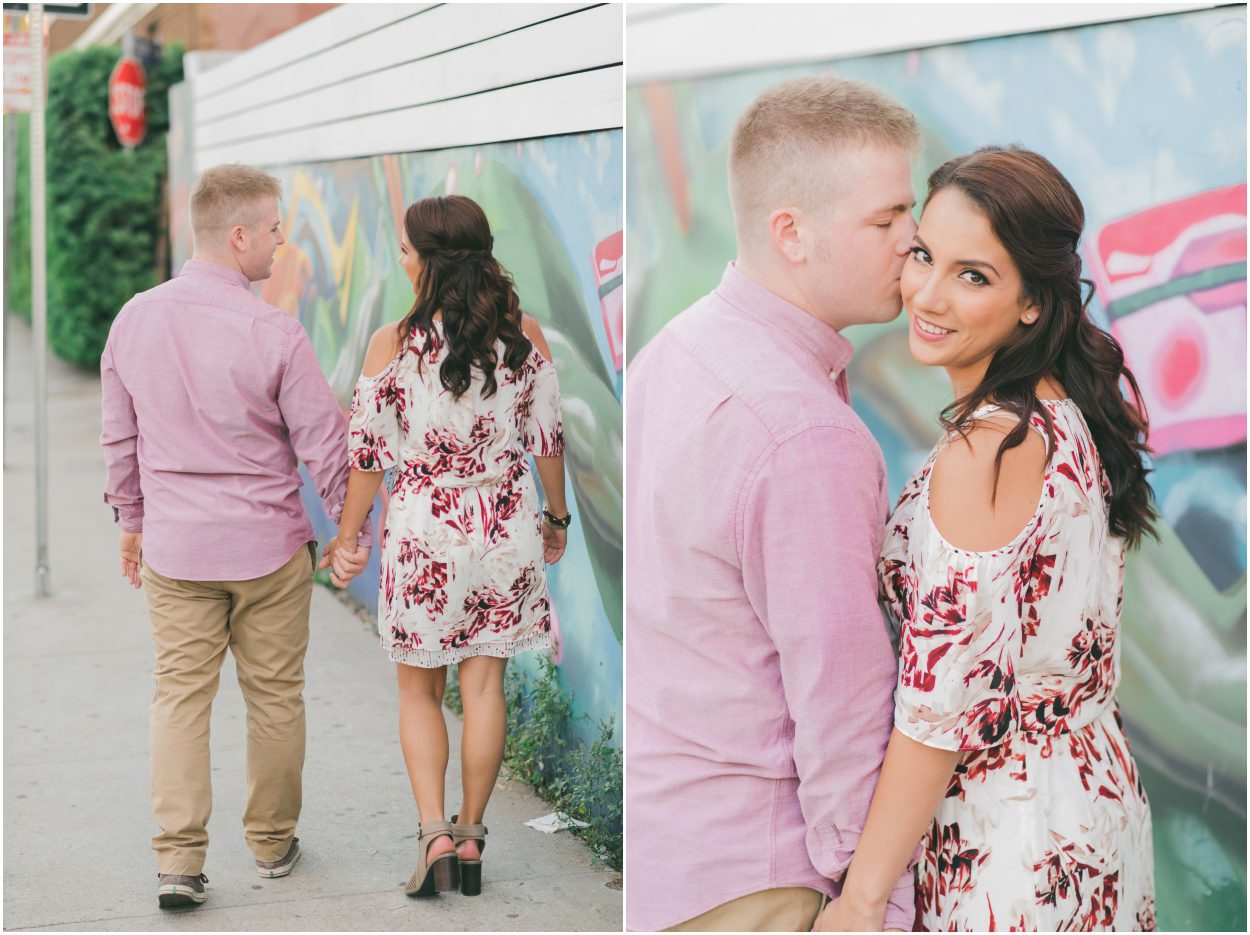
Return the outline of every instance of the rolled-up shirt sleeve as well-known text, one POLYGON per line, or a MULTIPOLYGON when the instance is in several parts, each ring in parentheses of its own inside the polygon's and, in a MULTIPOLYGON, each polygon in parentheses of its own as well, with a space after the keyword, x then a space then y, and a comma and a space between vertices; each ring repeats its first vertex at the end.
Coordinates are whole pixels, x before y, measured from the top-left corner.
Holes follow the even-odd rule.
MULTIPOLYGON (((865 820, 892 726, 897 666, 877 598, 876 566, 885 525, 884 470, 879 453, 856 431, 842 425, 814 424, 793 431, 764 454, 745 484, 740 523, 742 568, 747 596, 776 648, 785 697, 793 725, 793 756, 799 782, 798 794, 807 829, 806 843, 813 866, 838 887, 854 853, 865 820)), ((906 870, 892 896, 885 924, 910 930, 915 907, 911 869, 906 870)))
POLYGON ((144 504, 137 453, 138 425, 133 400, 117 371, 110 338, 101 357, 101 429, 100 442, 104 451, 106 470, 105 502, 115 510, 115 515, 123 530, 130 533, 143 532, 144 504))
MULTIPOLYGON (((341 516, 350 469, 349 465, 346 418, 327 382, 308 337, 301 329, 289 339, 286 363, 279 386, 278 404, 295 453, 308 469, 327 515, 337 524, 341 516)), ((373 542, 372 506, 361 527, 359 545, 368 546, 373 542)))

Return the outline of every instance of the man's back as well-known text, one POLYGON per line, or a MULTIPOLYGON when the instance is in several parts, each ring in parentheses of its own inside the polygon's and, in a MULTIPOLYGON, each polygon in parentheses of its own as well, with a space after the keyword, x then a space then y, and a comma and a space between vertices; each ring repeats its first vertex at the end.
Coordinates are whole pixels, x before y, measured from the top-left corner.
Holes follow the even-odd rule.
POLYGON ((299 494, 298 452, 313 467, 347 473, 344 421, 299 321, 254 297, 243 274, 219 265, 191 261, 180 276, 132 299, 115 320, 101 364, 105 397, 103 441, 110 467, 109 500, 121 511, 123 522, 137 508, 142 521, 145 560, 165 576, 195 580, 244 580, 261 576, 281 566, 301 544, 315 538, 299 494), (118 475, 129 451, 137 453, 138 477, 118 475))
POLYGON ((630 893, 627 926, 637 929, 666 928, 739 896, 774 887, 804 886, 829 892, 827 878, 847 857, 864 815, 889 730, 895 666, 875 600, 875 565, 885 514, 884 467, 878 448, 846 400, 844 370, 852 352, 844 338, 729 267, 718 289, 674 320, 629 366, 627 490, 628 515, 627 686, 630 893), (843 736, 833 711, 850 720, 843 736))

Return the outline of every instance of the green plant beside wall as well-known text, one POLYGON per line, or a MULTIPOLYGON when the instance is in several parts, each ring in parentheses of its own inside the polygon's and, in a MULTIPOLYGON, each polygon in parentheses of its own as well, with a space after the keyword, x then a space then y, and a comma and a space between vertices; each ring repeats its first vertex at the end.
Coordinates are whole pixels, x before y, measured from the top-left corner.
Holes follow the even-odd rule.
POLYGON ((31 279, 29 161, 30 132, 28 115, 23 113, 5 114, 6 134, 11 121, 16 138, 14 213, 7 231, 4 282, 6 307, 29 321, 31 314, 31 279))
MULTIPOLYGON (((61 358, 88 367, 97 368, 111 322, 126 300, 168 278, 160 258, 167 256, 165 181, 167 171, 168 87, 182 79, 182 48, 173 44, 166 48, 161 62, 147 72, 147 137, 137 149, 128 152, 118 144, 108 116, 108 78, 121 53, 114 47, 96 47, 60 53, 49 62, 46 143, 48 242, 48 332, 50 348, 61 358)), ((30 235, 28 221, 15 224, 6 270, 9 307, 30 318, 30 235)), ((27 218, 30 210, 28 120, 22 120, 16 214, 27 218)))
MULTIPOLYGON (((570 741, 573 712, 572 695, 560 686, 556 665, 545 655, 541 659, 538 679, 528 680, 517 667, 509 666, 504 677, 508 711, 504 762, 511 776, 525 783, 564 815, 588 823, 588 828, 573 828, 575 834, 585 841, 597 858, 618 871, 622 868, 623 826, 623 760, 612 719, 600 724, 600 735, 590 747, 570 741)), ((454 666, 444 696, 447 704, 458 714, 464 714, 454 666)))

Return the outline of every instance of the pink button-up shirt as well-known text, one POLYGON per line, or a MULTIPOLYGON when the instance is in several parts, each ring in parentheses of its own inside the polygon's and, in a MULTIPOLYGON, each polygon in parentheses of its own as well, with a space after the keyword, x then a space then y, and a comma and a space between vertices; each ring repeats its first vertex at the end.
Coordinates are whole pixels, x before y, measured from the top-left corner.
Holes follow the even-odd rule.
MULTIPOLYGON (((627 371, 627 525, 626 750, 627 928, 650 931, 676 925, 737 897, 775 887, 808 887, 833 895, 856 847, 890 733, 897 666, 877 600, 876 565, 887 519, 886 478, 881 450, 849 404, 845 373, 853 348, 842 335, 738 272, 731 263, 717 289, 675 319, 631 361, 627 371)), ((887 912, 887 926, 910 930, 915 909, 911 871, 900 879, 887 912)))
MULTIPOLYGON (((132 298, 115 318, 101 361, 102 434, 107 470, 105 501, 116 509, 124 530, 143 533, 143 560, 165 577, 192 580, 247 580, 264 576, 286 564, 300 546, 316 538, 300 496, 299 460, 306 464, 329 516, 336 521, 341 512, 349 472, 344 415, 321 370, 301 322, 255 297, 244 274, 217 264, 189 260, 178 277, 132 298)), ((362 530, 361 544, 372 542, 372 525, 367 519, 362 530)))

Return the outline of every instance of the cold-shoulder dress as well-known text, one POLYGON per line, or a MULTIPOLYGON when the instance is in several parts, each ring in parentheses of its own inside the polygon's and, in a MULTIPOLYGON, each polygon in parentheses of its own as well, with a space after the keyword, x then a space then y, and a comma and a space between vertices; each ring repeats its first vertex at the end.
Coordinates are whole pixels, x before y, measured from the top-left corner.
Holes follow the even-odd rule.
POLYGON ((482 373, 474 371, 470 388, 458 401, 440 384, 439 373, 443 349, 441 323, 435 322, 435 349, 424 355, 425 333, 415 328, 404 351, 376 376, 361 376, 355 389, 349 432, 350 466, 366 471, 396 470, 380 548, 379 626, 383 646, 394 661, 429 669, 478 655, 505 657, 550 646, 551 614, 541 538, 540 505, 525 453, 554 458, 564 449, 556 369, 535 347, 515 373, 503 363, 503 344, 498 343, 497 391, 484 397, 482 373))
MULTIPOLYGON (((1108 530, 1108 482, 1079 407, 1067 399, 1042 401, 1052 418, 1057 447, 1046 471, 1037 510, 1014 541, 995 551, 972 552, 953 547, 939 532, 929 513, 929 479, 943 440, 907 485, 889 522, 879 568, 884 601, 899 633, 900 669, 894 725, 903 733, 926 746, 965 751, 923 843, 918 869, 918 927, 931 931, 1037 931, 1154 930, 1155 912, 1150 810, 1114 698, 1119 676, 1124 543, 1108 530)), ((1036 415, 1030 425, 1044 434, 1044 422, 1036 415)), ((992 415, 995 407, 984 407, 976 416, 992 415)))

